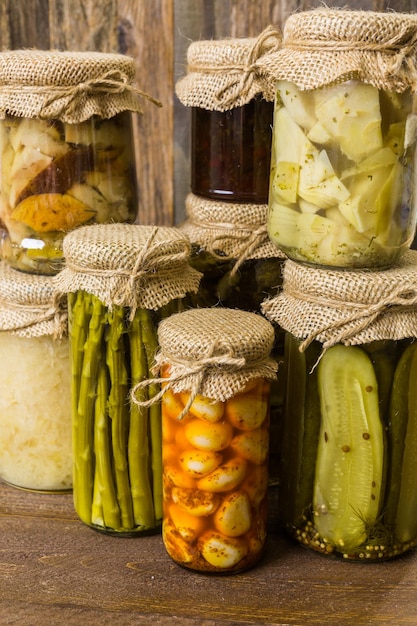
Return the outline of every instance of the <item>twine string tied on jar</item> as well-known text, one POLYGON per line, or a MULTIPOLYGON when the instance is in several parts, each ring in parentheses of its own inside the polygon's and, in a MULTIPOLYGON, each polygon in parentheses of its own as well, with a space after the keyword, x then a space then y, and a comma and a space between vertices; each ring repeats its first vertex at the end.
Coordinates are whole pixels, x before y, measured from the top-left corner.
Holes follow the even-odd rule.
POLYGON ((4 300, 0 300, 0 307, 4 306, 8 310, 7 319, 2 319, 1 330, 4 331, 19 332, 27 330, 26 334, 31 335, 30 329, 48 322, 52 328, 51 334, 54 339, 61 338, 67 333, 68 323, 68 313, 67 308, 62 306, 62 296, 55 296, 52 302, 31 304, 21 304, 16 301, 4 300))
MULTIPOLYGON (((233 346, 219 346, 216 341, 208 351, 206 356, 204 356, 195 361, 169 358, 170 364, 177 371, 164 378, 157 377, 139 382, 131 389, 131 398, 134 403, 141 407, 148 407, 162 399, 163 395, 177 383, 184 380, 192 378, 190 393, 188 400, 177 419, 182 420, 188 412, 195 399, 200 392, 205 378, 208 374, 214 370, 218 370, 221 374, 226 373, 230 373, 241 370, 248 366, 247 360, 243 357, 236 356, 234 352, 233 346), (162 384, 162 389, 149 400, 139 400, 137 395, 140 390, 154 384, 162 384), (223 350, 219 354, 219 349, 223 350)), ((155 358, 155 365, 153 369, 155 376, 160 369, 163 359, 161 353, 158 353, 155 358)), ((257 366, 251 362, 250 367, 257 366)))
POLYGON ((13 93, 17 90, 21 93, 27 92, 29 94, 43 95, 47 96, 44 101, 40 115, 52 105, 54 105, 54 115, 58 117, 65 113, 73 115, 79 106, 82 99, 99 94, 115 95, 124 93, 128 91, 151 102, 157 106, 161 107, 162 103, 134 85, 129 82, 129 78, 123 71, 116 69, 112 69, 102 74, 74 85, 13 85, 9 84, 0 86, 0 93, 13 93))

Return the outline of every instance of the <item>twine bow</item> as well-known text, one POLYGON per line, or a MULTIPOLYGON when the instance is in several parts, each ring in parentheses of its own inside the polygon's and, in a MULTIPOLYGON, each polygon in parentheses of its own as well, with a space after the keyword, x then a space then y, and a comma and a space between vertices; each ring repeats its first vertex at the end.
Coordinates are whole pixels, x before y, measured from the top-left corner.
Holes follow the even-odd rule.
MULTIPOLYGON (((216 354, 219 348, 218 344, 214 343, 212 347, 208 350, 207 356, 200 358, 196 361, 184 361, 177 359, 170 359, 170 365, 177 369, 176 373, 171 375, 167 378, 155 378, 142 381, 134 386, 131 392, 132 401, 140 407, 147 407, 161 400, 164 394, 176 383, 186 379, 192 379, 191 389, 189 398, 186 404, 177 419, 182 420, 189 410, 192 404, 202 388, 203 382, 210 371, 214 369, 218 369, 222 371, 233 372, 241 370, 248 364, 244 357, 236 357, 232 346, 223 346, 224 352, 216 354), (140 390, 155 384, 163 384, 162 389, 149 400, 139 400, 136 395, 140 390)), ((159 371, 162 359, 160 352, 155 358, 155 372, 159 371)))
POLYGON ((27 93, 30 95, 47 95, 38 114, 41 116, 45 115, 48 108, 54 105, 53 110, 54 117, 58 118, 64 113, 72 115, 76 112, 83 100, 89 97, 99 94, 104 94, 115 95, 130 92, 139 97, 143 97, 157 106, 162 106, 162 103, 129 82, 129 77, 122 71, 116 69, 114 70, 109 70, 100 76, 95 77, 75 85, 4 85, 0 87, 0 93, 27 93))
POLYGON ((55 339, 60 338, 66 334, 68 326, 68 312, 66 307, 62 306, 62 302, 61 297, 56 297, 53 301, 45 304, 29 305, 16 302, 4 301, 0 302, 12 315, 0 321, 0 330, 5 331, 19 332, 28 329, 27 337, 39 334, 35 332, 30 332, 30 329, 38 326, 44 323, 49 323, 52 328, 50 333, 55 339))
MULTIPOLYGON (((300 351, 304 351, 316 338, 325 333, 330 333, 331 337, 323 342, 323 352, 332 346, 338 343, 345 343, 353 337, 372 324, 389 307, 395 310, 397 308, 412 307, 417 304, 417 291, 414 284, 407 286, 399 286, 390 293, 377 302, 373 303, 368 303, 340 302, 340 308, 344 314, 338 321, 331 320, 309 334, 305 340, 300 344, 300 351)), ((322 306, 335 307, 334 301, 330 301, 319 297, 313 298, 309 295, 292 291, 291 294, 298 299, 316 303, 322 306)))

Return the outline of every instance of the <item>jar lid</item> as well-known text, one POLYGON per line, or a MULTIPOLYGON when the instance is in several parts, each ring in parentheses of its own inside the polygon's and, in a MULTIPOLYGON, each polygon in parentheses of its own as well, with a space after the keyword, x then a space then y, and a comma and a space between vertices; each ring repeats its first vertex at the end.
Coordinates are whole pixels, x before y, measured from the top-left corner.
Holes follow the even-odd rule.
POLYGON ((82 226, 68 233, 63 239, 63 253, 65 260, 65 267, 54 279, 56 288, 61 294, 83 290, 96 296, 107 306, 117 305, 131 307, 133 311, 138 307, 149 309, 158 309, 174 299, 183 297, 188 293, 197 291, 202 274, 189 266, 189 260, 191 245, 188 238, 178 228, 165 226, 144 226, 132 224, 113 223, 82 226))
POLYGON ((254 378, 276 379, 277 363, 270 355, 274 341, 274 330, 272 324, 259 314, 219 307, 211 308, 192 309, 172 315, 161 322, 158 328, 159 352, 156 356, 156 363, 159 368, 167 364, 170 370, 168 380, 174 392, 193 391, 212 399, 223 401, 239 392, 254 378))
POLYGON ((349 345, 365 344, 375 340, 396 340, 417 337, 417 250, 409 250, 390 269, 374 271, 354 270, 328 270, 287 260, 283 266, 283 289, 278 296, 265 300, 261 307, 262 313, 270 320, 299 339, 304 340, 303 348, 307 347, 313 340, 318 340, 327 348, 338 343, 349 345))
POLYGON ((194 194, 188 194, 185 201, 186 220, 179 228, 186 233, 192 243, 197 244, 215 255, 221 254, 222 258, 228 257, 239 260, 243 255, 245 259, 276 258, 285 258, 284 254, 272 243, 267 234, 267 225, 268 205, 226 202, 207 199, 194 194))
POLYGON ((120 54, 92 52, 51 51, 27 49, 0 52, 0 120, 7 115, 30 118, 57 119, 70 123, 79 123, 95 115, 103 119, 109 118, 123 111, 142 112, 138 97, 142 96, 158 104, 157 102, 132 84, 135 74, 135 63, 133 58, 120 54))
POLYGON ((5 262, 0 262, 0 332, 8 331, 23 337, 32 337, 46 335, 51 335, 55 337, 60 337, 67 334, 67 312, 65 299, 56 297, 54 286, 51 277, 26 273, 14 269, 5 262))
POLYGON ((337 82, 356 78, 378 88, 398 92, 402 92, 409 88, 415 90, 417 82, 417 66, 416 62, 417 42, 417 15, 404 13, 318 8, 290 15, 285 23, 281 49, 263 59, 264 69, 270 75, 270 79, 290 81, 303 90, 314 89, 337 82))
POLYGON ((260 71, 262 58, 279 48, 281 39, 281 33, 270 25, 256 38, 231 38, 220 40, 197 41, 190 44, 187 51, 187 74, 176 83, 176 93, 180 101, 187 106, 203 108, 209 110, 225 111, 246 104, 256 96, 261 95, 266 99, 272 101, 274 97, 273 89, 274 85, 269 85, 260 71))

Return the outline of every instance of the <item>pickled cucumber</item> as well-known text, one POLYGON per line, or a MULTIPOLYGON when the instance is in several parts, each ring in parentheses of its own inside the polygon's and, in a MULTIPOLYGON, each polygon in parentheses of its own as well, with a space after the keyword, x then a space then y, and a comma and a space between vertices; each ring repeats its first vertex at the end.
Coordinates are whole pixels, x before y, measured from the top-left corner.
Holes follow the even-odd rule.
POLYGON ((390 440, 391 444, 390 475, 387 492, 387 500, 385 510, 385 523, 391 528, 396 539, 402 543, 413 542, 417 536, 417 390, 416 386, 417 376, 417 343, 413 343, 405 349, 399 361, 395 372, 392 390, 390 410, 390 440))
POLYGON ((370 359, 363 349, 355 346, 336 345, 326 351, 318 366, 318 381, 321 412, 321 421, 317 454, 313 501, 315 526, 325 542, 346 553, 350 553, 363 544, 367 538, 369 528, 377 522, 380 512, 384 466, 384 435, 379 408, 377 379, 370 359))

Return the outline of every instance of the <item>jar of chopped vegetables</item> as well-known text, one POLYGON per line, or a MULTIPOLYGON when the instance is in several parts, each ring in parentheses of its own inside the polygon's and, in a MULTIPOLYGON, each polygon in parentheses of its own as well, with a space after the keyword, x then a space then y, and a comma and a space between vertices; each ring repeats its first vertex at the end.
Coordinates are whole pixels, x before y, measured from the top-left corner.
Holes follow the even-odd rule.
POLYGON ((345 268, 389 268, 411 245, 415 230, 417 211, 415 188, 416 116, 415 82, 416 68, 416 15, 319 9, 291 15, 285 26, 282 47, 271 64, 276 83, 269 198, 268 232, 273 242, 292 259, 316 265, 345 268))
POLYGON ((17 269, 40 274, 55 274, 62 267, 62 240, 65 233, 84 224, 118 222, 134 223, 137 213, 137 195, 131 112, 140 112, 138 96, 141 92, 132 86, 135 69, 133 60, 123 55, 101 53, 19 50, 0 52, 0 218, 4 232, 1 242, 1 256, 17 269))

